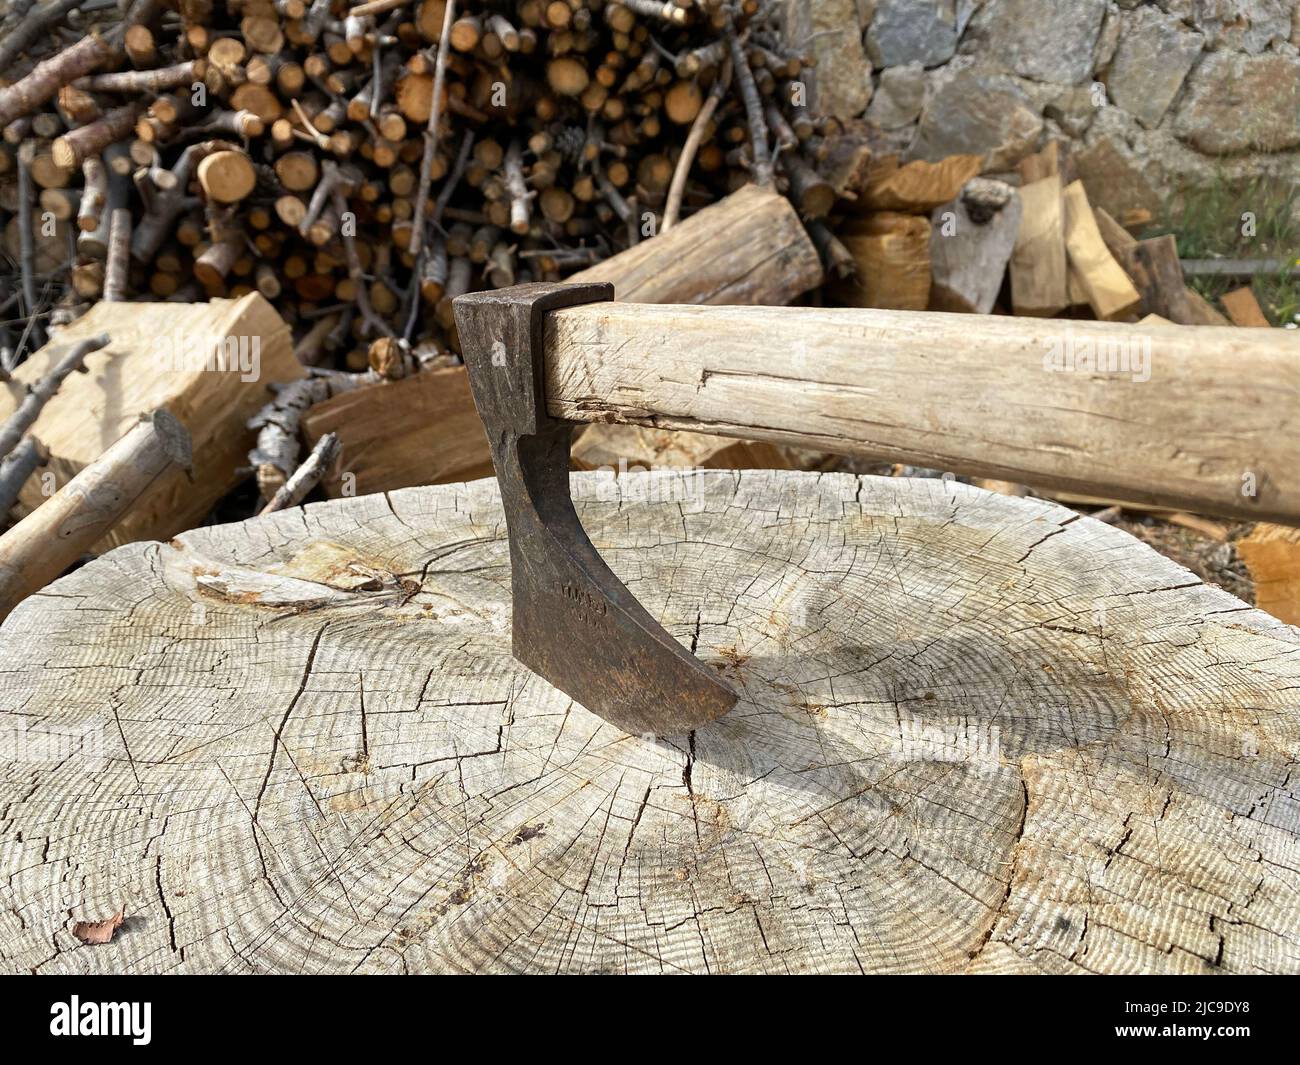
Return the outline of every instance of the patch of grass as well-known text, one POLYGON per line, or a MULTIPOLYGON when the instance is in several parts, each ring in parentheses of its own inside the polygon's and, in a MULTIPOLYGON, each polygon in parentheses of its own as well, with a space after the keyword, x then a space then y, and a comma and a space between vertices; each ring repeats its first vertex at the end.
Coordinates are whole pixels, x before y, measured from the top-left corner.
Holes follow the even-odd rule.
MULTIPOLYGON (((1300 197, 1300 189, 1289 183, 1256 178, 1238 184, 1219 179, 1210 185, 1189 190, 1169 206, 1163 218, 1142 235, 1146 238, 1172 233, 1176 238, 1180 259, 1279 259, 1286 267, 1300 262, 1300 225, 1297 221, 1296 204, 1300 197), (1253 218, 1253 234, 1245 216, 1248 212, 1253 218)), ((1261 308, 1275 326, 1293 321, 1300 310, 1300 281, 1285 270, 1275 275, 1256 276, 1251 285, 1261 308)), ((1197 277, 1188 282, 1212 303, 1226 292, 1245 283, 1245 279, 1197 277)))

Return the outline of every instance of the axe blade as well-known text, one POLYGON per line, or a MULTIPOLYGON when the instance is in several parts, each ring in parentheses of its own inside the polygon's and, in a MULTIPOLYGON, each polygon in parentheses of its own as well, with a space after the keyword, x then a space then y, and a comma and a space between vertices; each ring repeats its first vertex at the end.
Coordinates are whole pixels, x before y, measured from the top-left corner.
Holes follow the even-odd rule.
POLYGON ((453 306, 473 396, 488 436, 505 513, 512 566, 512 655, 580 704, 631 734, 671 735, 698 728, 724 714, 738 701, 735 693, 679 643, 643 607, 608 567, 585 533, 572 503, 569 481, 571 423, 552 417, 546 410, 544 378, 544 320, 547 310, 614 299, 612 284, 570 285, 538 283, 456 297, 453 306))

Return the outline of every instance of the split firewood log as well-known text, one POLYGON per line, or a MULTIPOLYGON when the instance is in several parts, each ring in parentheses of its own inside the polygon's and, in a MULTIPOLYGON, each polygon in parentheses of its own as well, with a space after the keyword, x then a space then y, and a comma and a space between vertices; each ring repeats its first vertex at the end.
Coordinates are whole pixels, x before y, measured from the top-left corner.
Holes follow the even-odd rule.
POLYGON ((1214 325, 1227 326, 1233 324, 1228 318, 1219 311, 1195 289, 1189 285, 1184 288, 1185 308, 1190 320, 1183 324, 1199 325, 1214 325))
POLYGON ((1224 308, 1234 325, 1245 327, 1270 327, 1270 323, 1264 314, 1250 286, 1245 286, 1224 294, 1221 299, 1224 308))
POLYGON ((1194 325, 1229 325, 1233 324, 1192 287, 1184 283, 1175 240, 1172 236, 1139 242, 1102 208, 1094 207, 1093 213, 1100 235, 1111 253, 1124 269, 1143 296, 1143 307, 1150 314, 1157 314, 1179 324, 1194 325))
POLYGON ((1063 188, 1059 174, 1053 174, 1022 186, 1019 191, 1022 208, 1021 226, 1009 265, 1013 309, 1015 314, 1051 318, 1070 304, 1069 282, 1063 188))
POLYGON ((583 427, 571 445, 571 464, 577 470, 603 470, 619 474, 676 469, 810 469, 820 466, 828 457, 823 453, 760 441, 748 441, 702 433, 692 433, 620 424, 594 424, 583 427))
POLYGON ((817 253, 789 202, 771 191, 751 184, 704 210, 652 241, 644 242, 602 263, 572 275, 572 282, 613 282, 619 300, 643 303, 753 304, 780 305, 821 284, 822 272, 817 253))
POLYGON ((1197 578, 1123 532, 1042 500, 1001 496, 948 481, 708 470, 668 478, 666 499, 600 498, 595 473, 576 478, 579 515, 604 557, 667 630, 715 667, 741 698, 730 714, 686 737, 629 736, 586 711, 511 658, 509 553, 494 480, 341 500, 120 549, 23 602, 0 631, 8 694, 33 742, 57 728, 60 757, 5 759, 0 792, 6 813, 0 871, 23 918, 0 941, 6 969, 43 972, 1023 972, 1294 972, 1299 955, 1290 824, 1259 811, 1287 809, 1299 736, 1300 633, 1197 578), (127 908, 134 931, 92 951, 75 949, 74 921, 127 908))
MULTIPOLYGON (((0 424, 27 401, 26 387, 46 376, 68 349, 103 332, 112 338, 108 347, 85 356, 86 373, 71 374, 40 410, 29 431, 49 450, 49 470, 57 487, 64 486, 132 426, 140 412, 164 407, 179 417, 194 440, 194 469, 192 478, 177 470, 167 472, 95 548, 100 551, 137 538, 164 538, 202 521, 217 501, 239 483, 254 434, 242 425, 265 401, 267 384, 295 380, 304 372, 294 360, 287 327, 263 297, 254 293, 239 299, 187 304, 100 302, 14 371, 13 380, 0 386, 0 424)), ((20 505, 26 512, 47 502, 35 477, 22 490, 20 505)))
POLYGON ((988 314, 994 306, 1019 232, 1022 210, 1019 194, 1009 185, 988 179, 973 179, 956 199, 935 209, 931 218, 930 255, 932 278, 929 307, 936 310, 988 314))
POLYGON ((331 434, 341 440, 341 464, 324 477, 324 488, 332 496, 383 492, 417 483, 440 483, 469 480, 492 475, 492 463, 484 432, 470 394, 467 372, 463 366, 428 370, 398 381, 373 382, 365 387, 349 390, 312 405, 302 416, 302 431, 312 447, 331 434))
POLYGON ((1122 250, 1118 258, 1141 299, 1141 306, 1150 313, 1157 314, 1177 324, 1212 324, 1202 320, 1203 316, 1187 295, 1191 291, 1184 280, 1174 235, 1168 234, 1161 237, 1135 242, 1122 250))
POLYGON ((864 186, 856 208, 868 211, 896 211, 910 213, 928 213, 940 205, 953 200, 968 181, 980 173, 981 157, 977 155, 952 155, 937 163, 918 160, 899 166, 896 157, 885 157, 878 161, 868 170, 864 186))
POLYGON ((841 228, 839 238, 855 260, 856 271, 853 277, 833 284, 831 291, 842 304, 849 306, 923 311, 928 306, 932 281, 932 269, 930 257, 931 225, 926 217, 887 211, 854 217, 841 228))
MULTIPOLYGON (((1082 287, 1083 293, 1098 320, 1107 321, 1124 320, 1136 313, 1142 304, 1142 298, 1129 277, 1114 259, 1101 235, 1082 182, 1076 180, 1063 190, 1063 199, 1066 249, 1070 266, 1082 287)), ((1181 270, 1178 279, 1177 292, 1182 293, 1181 270)))

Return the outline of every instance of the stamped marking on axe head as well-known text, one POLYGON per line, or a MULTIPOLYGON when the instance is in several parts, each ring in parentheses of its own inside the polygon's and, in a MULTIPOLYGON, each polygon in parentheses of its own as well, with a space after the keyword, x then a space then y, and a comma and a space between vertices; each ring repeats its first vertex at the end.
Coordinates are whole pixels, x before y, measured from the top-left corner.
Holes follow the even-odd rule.
POLYGON ((518 660, 579 703, 629 733, 676 734, 700 727, 727 712, 738 700, 734 692, 671 636, 641 605, 601 558, 580 523, 570 494, 569 471, 571 423, 552 417, 545 408, 543 319, 549 310, 614 299, 613 286, 607 283, 571 285, 540 283, 459 296, 452 302, 474 399, 486 430, 498 478, 508 532, 512 569, 512 652, 518 660))

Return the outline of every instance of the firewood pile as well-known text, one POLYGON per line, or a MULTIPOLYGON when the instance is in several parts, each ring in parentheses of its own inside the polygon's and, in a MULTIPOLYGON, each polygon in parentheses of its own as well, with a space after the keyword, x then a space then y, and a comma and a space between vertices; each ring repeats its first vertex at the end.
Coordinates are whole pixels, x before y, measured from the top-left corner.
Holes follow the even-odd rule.
POLYGON ((381 341, 379 359, 433 360, 456 347, 450 299, 467 290, 563 277, 673 227, 677 221, 749 181, 786 191, 806 219, 827 214, 835 194, 817 172, 827 130, 804 106, 801 77, 812 57, 786 48, 760 0, 369 0, 132 0, 123 12, 98 2, 16 0, 0 28, 0 69, 10 84, 0 90, 0 217, 9 214, 3 243, 18 276, 0 278, 0 300, 23 328, 0 335, 11 365, 40 344, 46 326, 74 319, 91 300, 192 300, 261 291, 295 329, 303 362, 365 369, 370 344, 381 341))
POLYGON ((1138 239, 1152 221, 1149 211, 1133 211, 1118 219, 1090 202, 1088 191, 1075 174, 1067 151, 1056 141, 1021 161, 1015 174, 984 174, 979 155, 954 155, 937 162, 901 162, 896 154, 882 153, 871 159, 847 214, 832 219, 841 246, 848 254, 843 279, 831 287, 835 301, 853 306, 1043 317, 1074 317, 1145 325, 1159 324, 1268 326, 1249 286, 1225 295, 1222 313, 1187 283, 1173 235, 1138 239))

